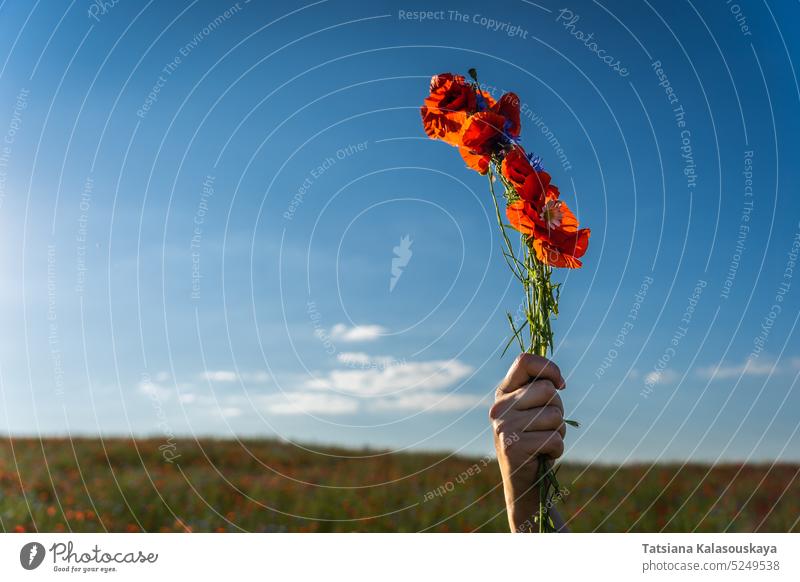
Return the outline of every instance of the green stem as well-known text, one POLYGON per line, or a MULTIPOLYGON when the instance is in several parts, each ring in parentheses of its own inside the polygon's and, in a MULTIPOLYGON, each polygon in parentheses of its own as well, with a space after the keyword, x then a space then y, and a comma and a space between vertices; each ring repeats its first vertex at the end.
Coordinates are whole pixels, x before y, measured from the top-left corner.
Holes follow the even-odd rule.
MULTIPOLYGON (((544 357, 552 350, 554 346, 551 319, 558 314, 558 286, 551 282, 551 268, 537 259, 528 236, 521 235, 522 258, 518 258, 507 233, 494 187, 495 171, 505 188, 505 203, 511 202, 517 195, 512 185, 508 183, 499 171, 500 161, 493 158, 488 171, 489 185, 505 247, 504 258, 515 277, 521 282, 525 296, 524 305, 524 321, 518 327, 509 313, 509 322, 513 333, 512 342, 515 337, 523 348, 521 334, 528 326, 529 344, 526 351, 544 357)), ((551 498, 551 488, 556 481, 551 461, 546 455, 539 455, 537 473, 539 505, 537 519, 540 533, 555 531, 549 510, 551 498)))

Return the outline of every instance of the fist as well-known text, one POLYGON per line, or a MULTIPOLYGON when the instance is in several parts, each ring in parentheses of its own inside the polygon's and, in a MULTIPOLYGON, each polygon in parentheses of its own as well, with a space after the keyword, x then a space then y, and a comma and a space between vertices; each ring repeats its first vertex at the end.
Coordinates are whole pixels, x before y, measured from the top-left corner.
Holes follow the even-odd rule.
POLYGON ((495 399, 489 413, 494 435, 495 447, 503 481, 507 508, 512 529, 516 529, 515 524, 530 517, 532 510, 538 506, 538 489, 535 485, 540 454, 555 460, 563 454, 566 428, 563 416, 563 406, 559 391, 565 388, 565 381, 557 365, 546 358, 530 354, 520 354, 496 390, 495 399))

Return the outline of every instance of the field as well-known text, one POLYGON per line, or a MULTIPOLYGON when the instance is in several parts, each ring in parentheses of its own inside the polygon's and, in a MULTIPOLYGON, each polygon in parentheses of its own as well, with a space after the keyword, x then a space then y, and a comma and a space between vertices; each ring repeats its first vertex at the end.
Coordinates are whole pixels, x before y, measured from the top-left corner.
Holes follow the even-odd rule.
MULTIPOLYGON (((277 441, 180 440, 167 447, 158 440, 33 439, 6 438, 0 442, 0 528, 5 531, 164 531, 222 531, 299 532, 358 531, 399 532, 432 531, 507 531, 496 463, 492 460, 433 454, 387 454, 377 451, 328 448, 314 454, 277 441)), ((559 479, 566 490, 561 509, 573 531, 732 531, 800 531, 800 465, 654 465, 607 467, 562 466, 559 479)))

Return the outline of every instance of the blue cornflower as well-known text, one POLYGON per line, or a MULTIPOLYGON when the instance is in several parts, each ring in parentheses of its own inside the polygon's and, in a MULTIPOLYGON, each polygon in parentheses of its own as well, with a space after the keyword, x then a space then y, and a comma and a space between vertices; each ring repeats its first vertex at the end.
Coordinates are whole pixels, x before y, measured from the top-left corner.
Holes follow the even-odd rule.
POLYGON ((542 160, 540 156, 528 153, 527 156, 531 165, 534 170, 538 172, 543 170, 542 160))

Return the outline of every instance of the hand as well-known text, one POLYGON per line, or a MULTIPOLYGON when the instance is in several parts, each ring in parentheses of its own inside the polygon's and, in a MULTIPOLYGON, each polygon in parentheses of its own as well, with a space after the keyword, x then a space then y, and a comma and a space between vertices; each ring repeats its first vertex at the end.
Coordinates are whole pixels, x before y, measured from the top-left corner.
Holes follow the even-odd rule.
POLYGON ((558 367, 546 358, 531 354, 521 354, 510 368, 506 376, 497 388, 494 402, 489 413, 493 428, 495 447, 502 477, 509 524, 513 532, 532 530, 532 518, 538 511, 538 488, 536 481, 538 466, 537 455, 545 455, 553 459, 560 457, 564 449, 563 439, 566 429, 563 417, 563 405, 558 391, 565 388, 565 382, 558 367))

